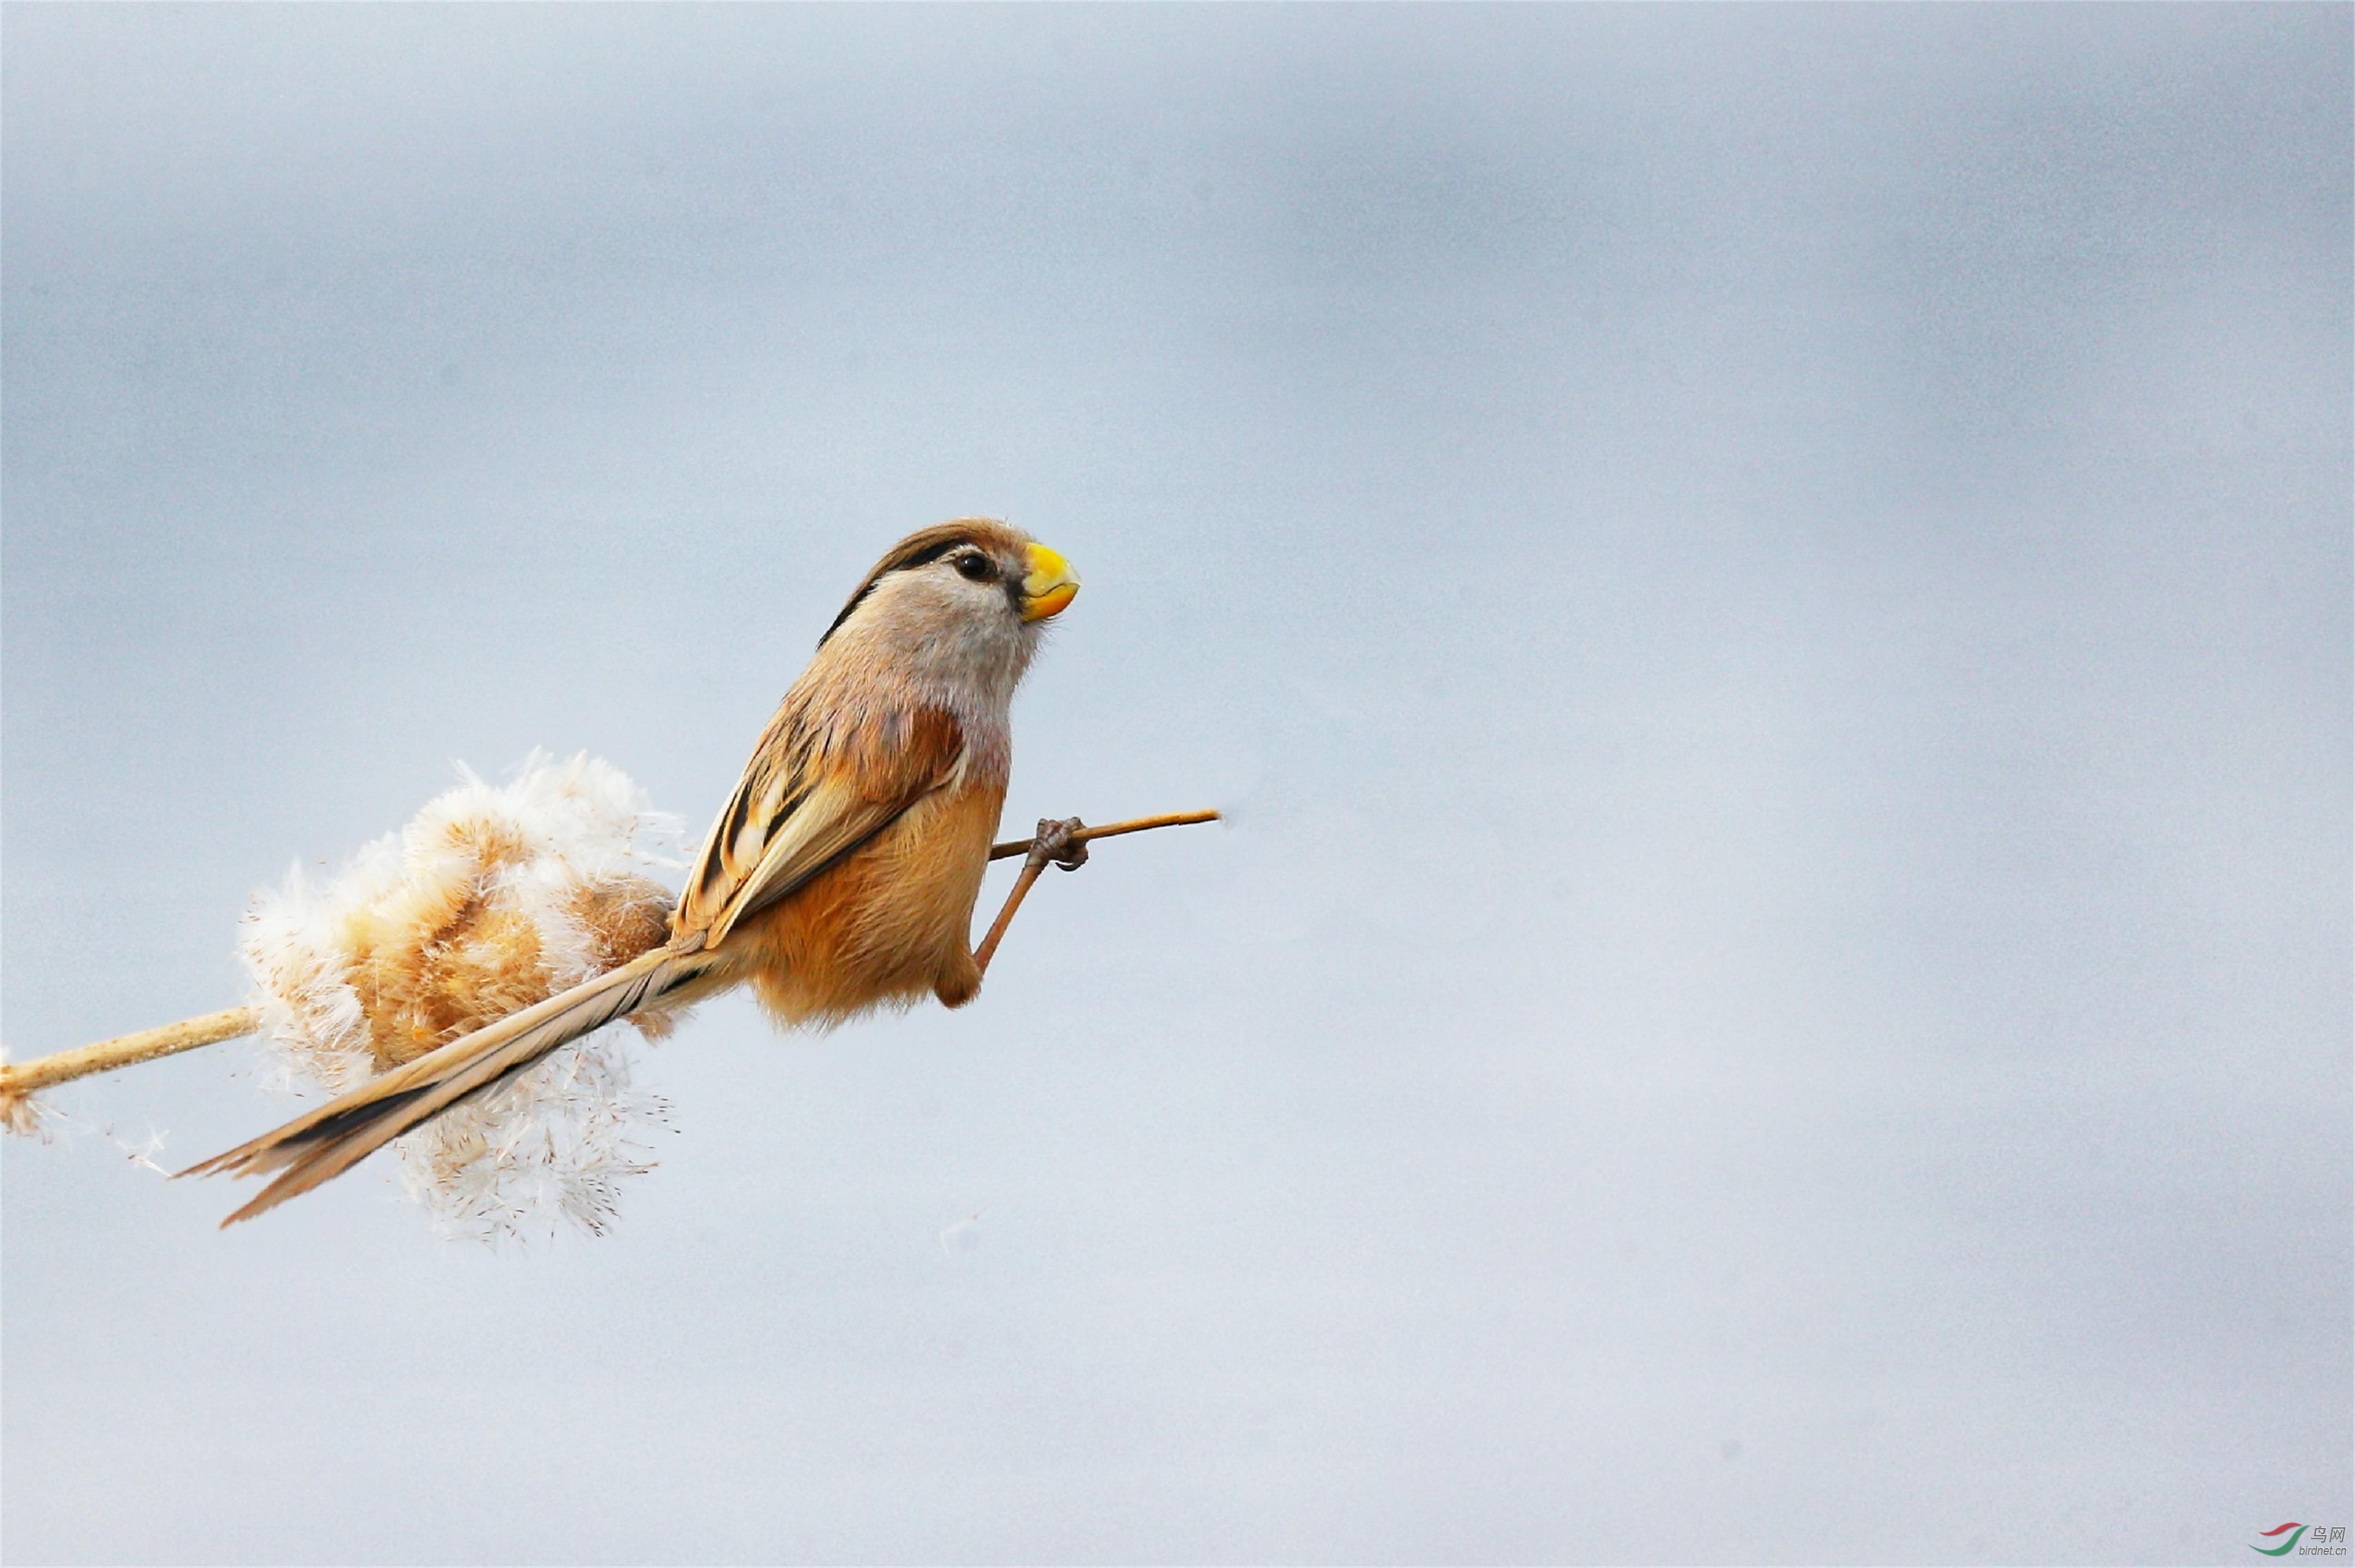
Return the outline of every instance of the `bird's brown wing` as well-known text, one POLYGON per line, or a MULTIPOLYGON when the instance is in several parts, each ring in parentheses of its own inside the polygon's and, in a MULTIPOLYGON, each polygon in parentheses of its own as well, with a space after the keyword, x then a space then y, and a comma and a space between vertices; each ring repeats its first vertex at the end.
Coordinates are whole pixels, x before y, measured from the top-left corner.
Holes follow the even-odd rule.
POLYGON ((717 946, 741 920, 791 895, 887 827, 915 803, 956 777, 964 752, 963 731, 953 714, 931 706, 881 715, 851 728, 813 726, 790 706, 775 719, 705 842, 674 916, 674 944, 699 933, 706 948, 717 946))

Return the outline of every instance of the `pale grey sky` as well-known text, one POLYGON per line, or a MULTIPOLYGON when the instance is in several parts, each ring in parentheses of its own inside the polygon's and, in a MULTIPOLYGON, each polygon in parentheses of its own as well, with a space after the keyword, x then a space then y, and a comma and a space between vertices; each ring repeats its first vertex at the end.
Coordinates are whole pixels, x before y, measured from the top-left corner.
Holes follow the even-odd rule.
MULTIPOLYGON (((16 7, 3 18, 5 1043, 25 1055, 229 1004, 248 891, 396 826, 465 762, 496 771, 537 746, 604 755, 699 826, 845 591, 900 532, 960 512, 1004 513, 1070 554, 1089 584, 1019 704, 1013 817, 1231 806, 1234 827, 1124 841, 1033 898, 978 1005, 787 1040, 725 1002, 642 1061, 677 1123, 613 1236, 506 1258, 437 1243, 375 1168, 227 1235, 228 1185, 164 1184, 99 1141, 5 1147, 4 1553, 10 1563, 879 1561, 2224 1562, 2283 1519, 2352 1525, 2350 1392, 2350 10, 2347 7, 956 9, 16 7)), ((66 1090, 57 1104, 186 1163, 276 1120, 240 1045, 66 1090)))

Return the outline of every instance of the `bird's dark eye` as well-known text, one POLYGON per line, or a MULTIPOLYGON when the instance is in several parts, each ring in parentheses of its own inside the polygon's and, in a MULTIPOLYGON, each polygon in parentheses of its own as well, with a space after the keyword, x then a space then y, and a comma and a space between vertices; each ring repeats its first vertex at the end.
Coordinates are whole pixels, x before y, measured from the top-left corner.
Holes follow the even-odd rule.
POLYGON ((965 579, 975 581, 986 581, 997 575, 996 567, 986 555, 978 551, 961 552, 954 560, 955 568, 965 579))

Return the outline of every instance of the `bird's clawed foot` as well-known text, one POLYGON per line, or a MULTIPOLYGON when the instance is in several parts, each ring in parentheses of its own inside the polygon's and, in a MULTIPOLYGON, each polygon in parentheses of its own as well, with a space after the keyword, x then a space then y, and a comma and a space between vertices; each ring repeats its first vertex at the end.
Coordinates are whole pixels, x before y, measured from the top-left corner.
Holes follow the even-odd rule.
POLYGON ((1063 819, 1039 819, 1032 844, 1027 858, 1029 863, 1042 869, 1050 861, 1067 871, 1075 870, 1088 861, 1089 850, 1087 842, 1075 837, 1085 830, 1083 822, 1076 816, 1063 819))
POLYGON ((1078 817, 1057 820, 1041 818, 1025 858, 1025 863, 996 919, 973 955, 976 988, 1007 928, 1029 890, 1050 862, 1068 870, 1076 869, 1088 859, 1088 845, 1079 836, 1085 827, 1078 817))

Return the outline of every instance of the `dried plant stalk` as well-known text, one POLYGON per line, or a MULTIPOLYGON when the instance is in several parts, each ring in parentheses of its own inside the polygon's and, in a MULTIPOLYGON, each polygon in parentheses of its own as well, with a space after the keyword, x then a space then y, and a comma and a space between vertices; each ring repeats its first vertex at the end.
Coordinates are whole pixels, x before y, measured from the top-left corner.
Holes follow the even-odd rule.
POLYGON ((0 1064, 0 1104, 60 1083, 250 1034, 259 1028, 258 1015, 250 1008, 239 1007, 103 1040, 18 1063, 0 1064))
MULTIPOLYGON (((1071 842, 1080 843, 1167 827, 1200 824, 1221 819, 1221 814, 1215 810, 1159 815, 1077 830, 1071 835, 1071 842)), ((995 860, 1025 854, 1033 847, 1034 838, 995 843, 990 852, 990 859, 995 860)))

